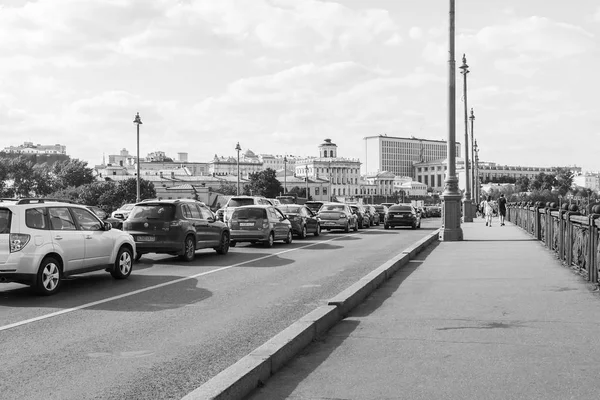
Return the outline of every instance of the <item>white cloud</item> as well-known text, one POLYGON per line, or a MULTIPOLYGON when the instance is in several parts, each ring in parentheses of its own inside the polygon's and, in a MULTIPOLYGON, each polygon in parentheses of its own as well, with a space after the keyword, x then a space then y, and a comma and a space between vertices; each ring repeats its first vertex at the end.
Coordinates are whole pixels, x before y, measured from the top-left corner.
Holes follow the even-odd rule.
POLYGON ((594 20, 596 21, 600 21, 600 7, 598 7, 598 8, 594 14, 594 20))
POLYGON ((423 32, 421 28, 419 27, 411 27, 409 31, 409 36, 413 39, 421 39, 423 36, 423 32))
POLYGON ((387 40, 386 40, 384 44, 387 45, 391 45, 391 46, 400 44, 402 41, 402 39, 400 35, 396 33, 395 33, 387 40))

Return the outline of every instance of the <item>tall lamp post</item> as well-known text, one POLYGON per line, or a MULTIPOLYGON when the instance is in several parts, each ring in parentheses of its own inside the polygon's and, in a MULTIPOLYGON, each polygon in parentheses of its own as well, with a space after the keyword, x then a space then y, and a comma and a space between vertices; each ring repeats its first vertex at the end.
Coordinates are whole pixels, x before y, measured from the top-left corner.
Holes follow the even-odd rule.
POLYGON ((473 108, 471 108, 469 119, 471 124, 471 174, 472 182, 471 186, 472 196, 476 206, 478 204, 477 199, 475 185, 476 185, 475 168, 475 163, 474 140, 474 129, 473 129, 475 117, 474 115, 473 108))
POLYGON ((239 197, 240 191, 240 155, 241 148, 239 142, 237 142, 235 149, 237 152, 237 186, 236 195, 238 195, 239 197))
POLYGON ((456 127, 455 104, 456 89, 455 80, 455 5, 455 0, 450 0, 449 23, 449 56, 448 115, 448 136, 447 145, 448 167, 447 175, 444 184, 444 191, 442 195, 443 217, 439 237, 440 241, 463 241, 463 232, 461 227, 460 212, 461 194, 458 187, 458 180, 456 176, 456 148, 455 131, 456 127))
POLYGON ((467 92, 467 75, 469 72, 465 54, 463 54, 461 69, 461 73, 463 76, 464 117, 464 130, 465 128, 464 145, 465 152, 464 159, 465 181, 465 190, 463 204, 463 218, 464 222, 473 222, 471 192, 470 186, 471 186, 469 158, 469 135, 468 133, 469 129, 468 123, 467 92))
POLYGON ((139 112, 137 112, 133 123, 137 125, 137 154, 136 165, 137 163, 136 172, 136 202, 141 202, 140 193, 140 150, 139 131, 139 127, 142 123, 139 112))
POLYGON ((287 192, 287 158, 288 157, 284 156, 284 190, 284 194, 288 193, 287 192))
POLYGON ((308 180, 308 174, 309 170, 308 163, 305 167, 305 171, 306 187, 306 191, 305 195, 307 200, 309 199, 309 195, 308 180))
POLYGON ((480 191, 479 172, 479 168, 478 166, 479 158, 478 156, 479 150, 476 139, 473 148, 474 152, 475 180, 474 192, 475 196, 476 204, 479 205, 481 201, 480 196, 480 191))

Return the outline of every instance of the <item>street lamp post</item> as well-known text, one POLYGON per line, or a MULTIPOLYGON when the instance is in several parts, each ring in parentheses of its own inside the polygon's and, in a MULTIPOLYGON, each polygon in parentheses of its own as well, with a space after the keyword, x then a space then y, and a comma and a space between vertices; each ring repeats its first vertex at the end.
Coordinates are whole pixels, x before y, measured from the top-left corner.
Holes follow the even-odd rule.
POLYGON ((479 168, 478 164, 479 160, 479 155, 478 157, 479 150, 476 139, 473 146, 474 154, 475 178, 475 182, 474 191, 476 204, 479 205, 481 200, 480 197, 480 187, 479 168))
POLYGON ((133 123, 137 125, 137 154, 136 165, 137 163, 136 170, 136 202, 141 202, 140 193, 140 150, 139 131, 139 127, 142 123, 139 112, 137 112, 133 123))
POLYGON ((306 187, 306 191, 305 196, 307 200, 309 199, 309 195, 308 178, 308 171, 309 173, 308 163, 305 167, 305 171, 306 187))
POLYGON ((463 234, 460 218, 460 210, 461 194, 458 187, 458 180, 456 176, 456 154, 455 131, 456 127, 455 104, 456 89, 455 84, 455 9, 455 0, 450 0, 449 23, 449 65, 448 106, 448 136, 447 145, 448 167, 447 175, 444 184, 444 191, 442 195, 443 215, 439 238, 442 241, 463 241, 463 234))
POLYGON ((467 97, 467 75, 470 71, 466 62, 466 55, 463 54, 461 69, 461 73, 463 77, 464 119, 464 124, 465 134, 464 138, 465 142, 464 145, 465 152, 464 159, 465 181, 465 190, 463 204, 463 218, 464 222, 473 222, 471 193, 471 189, 469 154, 468 114, 467 97))
POLYGON ((235 148, 235 149, 237 152, 237 186, 236 195, 238 195, 239 197, 240 191, 240 155, 241 147, 238 141, 235 148))
POLYGON ((287 192, 287 158, 288 157, 284 156, 284 192, 284 196, 287 192))
POLYGON ((471 123, 471 173, 472 183, 471 188, 472 194, 472 198, 475 202, 476 206, 478 204, 477 199, 475 185, 476 185, 475 166, 474 138, 474 129, 473 129, 475 117, 474 115, 473 108, 471 108, 469 119, 471 123))

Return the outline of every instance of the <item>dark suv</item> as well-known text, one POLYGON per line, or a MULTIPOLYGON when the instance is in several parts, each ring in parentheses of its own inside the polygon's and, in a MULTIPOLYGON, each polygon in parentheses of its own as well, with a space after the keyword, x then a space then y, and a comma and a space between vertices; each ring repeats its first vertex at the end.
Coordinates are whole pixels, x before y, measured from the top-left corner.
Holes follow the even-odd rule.
POLYGON ((131 234, 136 242, 137 252, 136 261, 145 253, 165 253, 179 256, 183 261, 193 261, 197 249, 212 248, 219 254, 227 254, 230 244, 230 230, 226 224, 216 219, 212 211, 203 203, 194 200, 182 199, 175 200, 160 200, 137 203, 123 224, 123 230, 131 234))

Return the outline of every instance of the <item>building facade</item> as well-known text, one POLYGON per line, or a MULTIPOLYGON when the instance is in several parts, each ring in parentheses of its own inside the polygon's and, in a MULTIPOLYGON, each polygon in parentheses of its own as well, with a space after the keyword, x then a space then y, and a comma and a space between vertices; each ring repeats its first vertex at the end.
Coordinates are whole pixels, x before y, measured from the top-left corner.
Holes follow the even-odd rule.
MULTIPOLYGON (((433 140, 412 137, 410 138, 395 137, 384 135, 364 137, 365 147, 365 158, 364 169, 366 173, 382 171, 392 172, 395 176, 409 176, 416 178, 414 174, 414 163, 447 158, 447 141, 433 140)), ((456 141, 456 156, 460 158, 460 143, 456 141)))
POLYGON ((35 144, 35 146, 33 142, 24 142, 24 144, 16 146, 9 146, 4 148, 3 151, 7 153, 37 154, 62 154, 66 155, 66 146, 59 144, 51 145, 47 145, 35 144))
POLYGON ((600 173, 596 172, 587 172, 582 174, 576 175, 573 178, 573 186, 577 187, 581 187, 590 189, 596 192, 600 189, 600 173))

